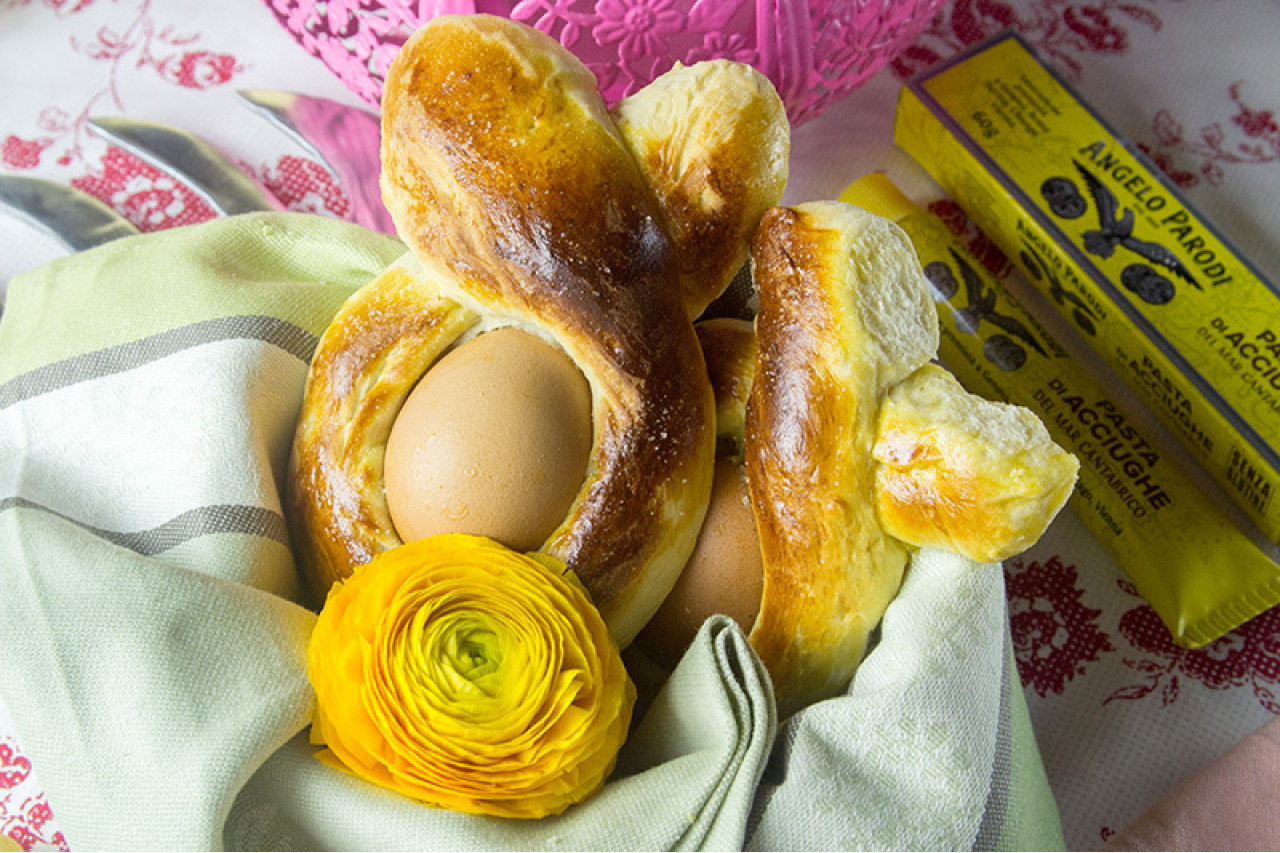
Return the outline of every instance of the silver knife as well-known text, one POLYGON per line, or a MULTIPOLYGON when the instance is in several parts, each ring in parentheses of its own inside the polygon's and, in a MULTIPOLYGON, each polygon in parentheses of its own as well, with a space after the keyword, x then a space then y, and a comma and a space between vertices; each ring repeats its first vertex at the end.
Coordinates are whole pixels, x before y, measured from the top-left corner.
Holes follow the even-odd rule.
POLYGON ((220 216, 267 210, 282 210, 282 205, 267 191, 209 143, 183 130, 159 124, 121 117, 99 117, 88 120, 89 128, 110 143, 176 178, 198 195, 220 216))
POLYGON ((350 200, 352 220, 365 227, 385 233, 395 233, 395 226, 381 200, 379 184, 381 127, 378 114, 331 100, 287 91, 265 90, 242 90, 237 93, 250 107, 281 128, 322 163, 335 178, 350 200))
POLYGON ((118 238, 140 233, 129 221, 92 195, 70 186, 38 178, 0 174, 0 207, 58 240, 71 252, 87 249, 118 238))

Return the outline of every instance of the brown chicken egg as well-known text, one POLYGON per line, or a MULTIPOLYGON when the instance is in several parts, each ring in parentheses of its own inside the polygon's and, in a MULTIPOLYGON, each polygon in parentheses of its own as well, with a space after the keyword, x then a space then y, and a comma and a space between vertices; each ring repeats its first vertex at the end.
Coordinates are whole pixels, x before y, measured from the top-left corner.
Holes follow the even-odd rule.
POLYGON ((590 387, 582 373, 564 351, 531 333, 512 328, 501 328, 481 334, 449 352, 427 371, 405 402, 394 423, 386 445, 384 475, 387 503, 398 535, 405 542, 440 533, 469 533, 487 536, 519 551, 537 550, 565 519, 584 481, 593 439, 590 387))
POLYGON ((717 459, 709 507, 694 552, 674 587, 658 611, 636 639, 637 646, 656 662, 668 667, 675 665, 707 617, 718 613, 730 616, 749 634, 759 611, 763 587, 763 561, 742 459, 734 455, 717 459))

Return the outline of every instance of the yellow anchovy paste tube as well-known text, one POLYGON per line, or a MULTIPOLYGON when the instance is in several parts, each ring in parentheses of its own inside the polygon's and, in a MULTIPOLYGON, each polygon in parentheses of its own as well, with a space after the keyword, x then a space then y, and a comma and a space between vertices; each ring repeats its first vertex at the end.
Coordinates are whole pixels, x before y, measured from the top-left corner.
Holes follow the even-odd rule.
POLYGON ((851 185, 841 198, 896 221, 911 236, 938 303, 941 328, 939 354, 950 370, 975 394, 1028 407, 1039 415, 1056 441, 1080 458, 1079 480, 1069 505, 1121 566, 1181 644, 1196 647, 1212 641, 1280 601, 1280 568, 1217 506, 1197 488, 1118 401, 1029 314, 1000 280, 990 275, 940 219, 913 204, 882 175, 870 175, 851 185))
POLYGON ((908 82, 898 108, 895 139, 1012 259, 1102 358, 1270 539, 1280 542, 1280 288, 1270 282, 1185 200, 1132 143, 1118 134, 1010 32, 982 44, 908 82))

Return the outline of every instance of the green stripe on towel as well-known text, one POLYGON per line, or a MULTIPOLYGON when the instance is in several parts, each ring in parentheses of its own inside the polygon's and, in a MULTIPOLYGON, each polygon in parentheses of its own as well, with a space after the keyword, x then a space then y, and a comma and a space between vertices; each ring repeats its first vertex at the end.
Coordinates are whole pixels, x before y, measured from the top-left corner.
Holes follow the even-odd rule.
POLYGON ((214 319, 250 315, 278 318, 319 337, 344 298, 405 252, 400 241, 345 222, 307 214, 271 213, 236 216, 193 226, 119 240, 16 276, 9 285, 4 314, 0 320, 0 384, 43 366, 214 319))

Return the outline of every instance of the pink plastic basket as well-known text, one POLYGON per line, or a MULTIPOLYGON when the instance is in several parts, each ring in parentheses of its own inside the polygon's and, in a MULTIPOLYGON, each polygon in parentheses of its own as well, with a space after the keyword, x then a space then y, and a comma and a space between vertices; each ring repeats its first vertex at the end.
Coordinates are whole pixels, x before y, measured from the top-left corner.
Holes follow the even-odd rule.
POLYGON ((379 105, 384 73, 398 49, 418 25, 439 14, 481 12, 507 16, 551 34, 582 59, 597 76, 602 94, 610 104, 642 87, 677 63, 723 57, 751 63, 774 82, 795 125, 814 117, 836 99, 856 88, 890 61, 919 35, 946 0, 814 0, 808 3, 779 0, 421 0, 263 0, 303 47, 322 60, 349 88, 373 106, 379 105))

